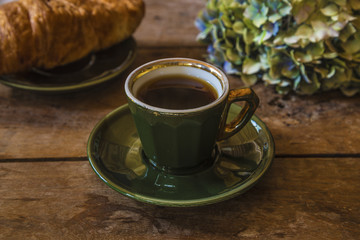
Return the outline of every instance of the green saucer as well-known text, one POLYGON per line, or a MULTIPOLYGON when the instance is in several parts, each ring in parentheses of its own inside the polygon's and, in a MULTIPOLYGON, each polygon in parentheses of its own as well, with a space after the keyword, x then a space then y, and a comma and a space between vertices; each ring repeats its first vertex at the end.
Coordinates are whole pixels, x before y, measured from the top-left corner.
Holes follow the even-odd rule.
MULTIPOLYGON (((183 175, 176 175, 161 171, 148 162, 141 150, 141 144, 128 106, 124 105, 110 113, 96 125, 89 137, 87 149, 88 158, 95 173, 108 185, 115 190, 127 196, 140 201, 158 205, 183 207, 204 205, 222 201, 237 196, 254 186, 269 168, 274 158, 274 143, 271 133, 263 122, 255 116, 241 132, 226 140, 218 143, 213 153, 213 163, 206 168, 191 174, 183 175)), ((228 117, 233 118, 239 111, 239 106, 233 104, 228 117)))
POLYGON ((77 91, 109 81, 129 67, 135 58, 136 48, 136 41, 131 37, 107 49, 94 53, 89 54, 87 57, 72 63, 63 66, 48 70, 34 69, 27 72, 9 75, 4 75, 0 76, 0 83, 11 87, 38 92, 53 93, 59 93, 77 91))

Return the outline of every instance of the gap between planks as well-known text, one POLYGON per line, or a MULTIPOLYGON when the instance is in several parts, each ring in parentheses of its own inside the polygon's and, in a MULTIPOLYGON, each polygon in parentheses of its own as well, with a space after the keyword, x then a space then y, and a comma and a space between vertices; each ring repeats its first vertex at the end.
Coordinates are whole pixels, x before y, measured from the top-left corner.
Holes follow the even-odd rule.
MULTIPOLYGON (((70 157, 48 158, 10 158, 0 159, 0 163, 22 162, 59 162, 57 161, 73 162, 88 161, 88 158, 85 156, 81 156, 79 157, 70 157)), ((334 154, 279 154, 275 155, 275 158, 360 158, 360 153, 338 153, 334 154)))

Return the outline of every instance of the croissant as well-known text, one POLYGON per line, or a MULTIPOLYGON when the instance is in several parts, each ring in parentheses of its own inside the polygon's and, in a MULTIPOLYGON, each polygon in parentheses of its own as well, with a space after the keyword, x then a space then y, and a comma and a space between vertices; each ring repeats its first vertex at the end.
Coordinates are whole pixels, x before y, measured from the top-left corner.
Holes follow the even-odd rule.
POLYGON ((63 65, 80 59, 92 52, 107 48, 128 38, 136 29, 140 23, 144 15, 145 8, 142 0, 19 0, 0 5, 0 75, 25 71, 31 68, 37 68, 48 69, 63 65))

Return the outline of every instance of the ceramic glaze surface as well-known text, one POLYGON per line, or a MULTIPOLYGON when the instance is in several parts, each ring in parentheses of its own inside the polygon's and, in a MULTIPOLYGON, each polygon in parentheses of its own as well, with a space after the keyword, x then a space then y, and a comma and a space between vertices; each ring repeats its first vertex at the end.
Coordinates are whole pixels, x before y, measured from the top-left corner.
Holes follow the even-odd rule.
MULTIPOLYGON (((99 177, 113 189, 129 197, 145 202, 158 205, 175 206, 195 206, 209 204, 225 200, 241 194, 256 184, 269 168, 273 160, 274 154, 274 144, 271 134, 263 122, 254 115, 251 120, 241 131, 232 137, 217 144, 212 153, 212 163, 192 173, 180 175, 162 171, 150 163, 143 153, 141 144, 128 106, 124 105, 111 113, 98 123, 90 135, 88 143, 88 155, 91 166, 99 177)), ((240 106, 234 105, 230 109, 229 118, 234 117, 239 110, 240 106)))
POLYGON ((169 58, 167 59, 162 59, 153 61, 143 65, 134 70, 128 77, 125 83, 125 91, 129 100, 142 107, 157 112, 172 114, 179 114, 188 113, 196 111, 202 111, 212 107, 225 100, 229 92, 229 84, 226 75, 219 69, 205 62, 193 59, 185 58, 169 58), (185 109, 165 109, 152 106, 137 99, 135 96, 137 92, 145 82, 150 80, 155 77, 160 76, 172 75, 174 74, 182 74, 199 78, 211 84, 218 93, 218 98, 214 101, 206 105, 197 108, 185 109))
POLYGON ((143 145, 146 156, 156 165, 161 168, 171 171, 188 171, 191 167, 196 167, 208 161, 215 143, 222 114, 225 102, 205 111, 186 115, 181 117, 174 115, 166 115, 162 117, 161 113, 155 114, 129 101, 129 106, 133 115, 134 121, 140 134, 140 138, 143 145))
POLYGON ((136 43, 132 37, 110 48, 91 54, 80 60, 67 65, 48 70, 36 69, 27 72, 9 75, 4 75, 0 77, 0 83, 16 88, 38 92, 53 93, 57 93, 77 91, 106 82, 114 78, 128 68, 135 58, 136 50, 136 43))
MULTIPOLYGON (((142 145, 144 153, 151 163, 161 169, 174 173, 180 173, 189 172, 212 161, 210 157, 216 141, 228 138, 244 127, 254 113, 258 105, 258 97, 252 89, 248 88, 229 90, 229 83, 226 75, 216 67, 205 62, 194 59, 184 58, 168 58, 153 61, 145 64, 132 71, 127 78, 124 87, 128 102, 142 145), (201 81, 207 81, 218 93, 218 97, 206 104, 191 108, 163 108, 141 100, 136 95, 136 91, 140 92, 144 85, 151 84, 153 80, 160 76, 162 83, 166 82, 166 77, 171 78, 174 74, 178 74, 196 77, 201 81), (233 102, 245 101, 244 109, 240 110, 231 123, 225 124, 229 108, 233 102)), ((185 99, 177 98, 177 94, 163 98, 170 102, 176 97, 172 103, 179 104, 190 99, 196 102, 197 96, 189 96, 185 99)), ((172 85, 174 90, 180 90, 177 85, 172 85)))
POLYGON ((146 82, 150 79, 160 76, 176 75, 181 74, 188 76, 192 76, 204 80, 213 86, 216 90, 219 97, 223 92, 224 86, 220 83, 216 76, 199 68, 183 66, 171 66, 169 67, 159 68, 149 72, 140 78, 135 81, 132 87, 133 94, 136 95, 139 89, 146 82))

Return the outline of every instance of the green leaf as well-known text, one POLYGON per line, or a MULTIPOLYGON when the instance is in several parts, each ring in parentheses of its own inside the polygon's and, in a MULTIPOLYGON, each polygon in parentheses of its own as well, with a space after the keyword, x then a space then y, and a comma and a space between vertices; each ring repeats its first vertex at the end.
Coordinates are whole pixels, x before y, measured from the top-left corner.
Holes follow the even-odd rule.
POLYGON ((304 49, 310 44, 311 44, 310 40, 305 38, 301 39, 300 39, 299 43, 298 41, 299 47, 300 47, 304 49))
POLYGON ((281 16, 279 13, 275 13, 271 15, 268 17, 268 19, 271 23, 275 23, 276 22, 282 18, 282 14, 281 16))
POLYGON ((324 79, 322 86, 321 86, 324 91, 333 89, 338 88, 345 82, 346 82, 348 77, 346 76, 344 68, 337 67, 336 70, 335 74, 332 77, 324 79))
POLYGON ((196 38, 197 41, 202 41, 206 43, 206 42, 211 41, 210 38, 209 40, 210 36, 212 30, 212 26, 207 27, 204 31, 203 31, 198 34, 196 38))
POLYGON ((241 78, 245 84, 246 86, 250 86, 254 85, 257 81, 257 79, 256 75, 249 75, 243 74, 242 73, 241 78))
POLYGON ((346 25, 346 23, 344 22, 335 22, 331 24, 330 27, 336 31, 341 31, 346 25))
POLYGON ((296 59, 294 52, 295 54, 295 50, 291 50, 290 53, 291 60, 298 66, 300 66, 300 62, 296 59))
POLYGON ((264 24, 267 20, 267 16, 261 15, 263 14, 259 14, 253 18, 253 22, 256 27, 259 27, 264 24))
POLYGON ((338 53, 334 52, 326 52, 328 53, 324 53, 323 56, 325 59, 332 59, 337 57, 338 55, 338 53))
POLYGON ((336 68, 334 67, 335 66, 331 67, 330 71, 325 78, 330 78, 334 76, 336 72, 336 68))
POLYGON ((339 13, 338 17, 335 16, 334 21, 345 22, 347 22, 352 21, 356 19, 357 18, 353 16, 346 12, 343 12, 339 13))
POLYGON ((305 69, 305 67, 302 63, 300 66, 300 71, 303 78, 307 83, 311 83, 311 80, 308 78, 307 73, 305 69))
POLYGON ((281 65, 284 60, 283 57, 284 56, 276 55, 270 58, 270 67, 269 72, 268 72, 270 77, 274 79, 279 79, 281 76, 281 71, 282 65, 281 65))
POLYGON ((281 87, 287 87, 291 85, 291 83, 285 79, 283 80, 279 83, 280 88, 281 87))
POLYGON ((360 39, 351 39, 353 40, 349 40, 346 42, 341 44, 342 47, 347 54, 353 54, 358 52, 359 50, 360 52, 360 39))
POLYGON ((295 51, 294 54, 294 56, 297 61, 298 62, 303 63, 307 63, 312 61, 313 60, 312 55, 308 54, 309 53, 304 53, 299 51, 295 51))
POLYGON ((244 41, 246 44, 250 44, 253 43, 255 37, 253 33, 247 29, 245 29, 244 34, 244 41))
POLYGON ((266 70, 269 69, 270 65, 269 64, 268 57, 266 53, 262 53, 261 55, 260 53, 259 59, 261 64, 261 68, 262 70, 266 70))
POLYGON ((232 28, 234 31, 235 32, 242 35, 243 33, 244 35, 244 31, 245 27, 244 23, 240 21, 236 21, 232 26, 232 28))
POLYGON ((261 63, 250 58, 246 58, 243 63, 242 68, 242 73, 245 74, 250 75, 258 72, 261 68, 261 63))
POLYGON ((349 37, 353 35, 357 31, 355 27, 350 23, 346 25, 346 26, 340 33, 339 39, 343 42, 346 42, 349 37))
POLYGON ((245 10, 244 12, 244 16, 249 19, 252 20, 253 24, 257 27, 259 27, 267 21, 267 13, 269 9, 263 4, 257 8, 253 5, 248 6, 245 10))
POLYGON ((243 55, 244 50, 243 49, 241 42, 241 38, 239 36, 236 40, 236 49, 239 55, 243 55))
POLYGON ((262 80, 264 80, 267 84, 272 85, 276 85, 280 83, 281 81, 281 80, 277 78, 273 78, 267 73, 265 73, 262 78, 262 80))
POLYGON ((222 14, 221 19, 224 25, 225 26, 229 28, 233 27, 232 26, 232 22, 228 16, 227 15, 223 15, 222 14))
POLYGON ((250 5, 247 7, 246 8, 243 14, 244 14, 245 17, 249 19, 253 19, 258 13, 259 11, 254 5, 250 5))
POLYGON ((285 16, 290 14, 292 9, 292 6, 290 4, 286 4, 284 7, 280 8, 279 13, 282 15, 280 16, 285 16))
POLYGON ((322 58, 323 54, 325 50, 323 42, 318 42, 320 43, 313 43, 308 45, 306 49, 306 54, 311 55, 313 59, 318 59, 322 58))
POLYGON ((293 12, 294 18, 297 24, 300 24, 307 20, 312 12, 315 10, 316 1, 312 0, 306 0, 302 1, 294 2, 294 7, 293 12))
POLYGON ((254 38, 254 42, 255 42, 259 45, 260 45, 265 41, 271 37, 271 34, 265 30, 263 30, 262 33, 254 38))
POLYGON ((307 81, 301 81, 301 83, 299 85, 299 93, 301 93, 309 95, 313 94, 318 91, 321 85, 319 80, 316 74, 314 73, 312 76, 312 80, 311 82, 307 81))
POLYGON ((227 38, 224 39, 225 44, 224 45, 224 49, 228 49, 228 48, 232 49, 234 46, 232 42, 232 41, 227 38))
POLYGON ((292 45, 298 43, 298 42, 300 39, 298 36, 294 35, 288 35, 290 36, 286 37, 283 39, 286 44, 288 45, 292 45))
POLYGON ((328 39, 330 37, 337 37, 339 36, 339 32, 327 26, 326 22, 325 22, 318 20, 313 20, 315 21, 311 21, 312 28, 314 29, 314 33, 312 37, 309 39, 313 42, 317 42, 319 41, 328 39))
POLYGON ((332 89, 339 89, 346 95, 350 95, 360 93, 360 0, 207 0, 206 9, 200 12, 196 23, 201 32, 197 35, 197 40, 209 45, 207 59, 215 65, 222 66, 226 72, 234 72, 247 85, 254 85, 259 79, 267 85, 273 85, 277 91, 283 94, 293 91, 299 94, 311 94, 332 89))
POLYGON ((299 76, 295 78, 293 86, 293 90, 296 91, 298 89, 299 85, 301 82, 301 77, 299 74, 299 76))
POLYGON ((281 74, 286 77, 292 79, 297 78, 295 77, 299 76, 300 72, 299 71, 296 67, 296 65, 285 65, 281 70, 281 74))
POLYGON ((227 59, 228 59, 235 64, 240 64, 241 62, 241 58, 237 53, 237 51, 235 51, 232 49, 228 48, 226 51, 226 55, 227 59))
POLYGON ((316 67, 315 66, 314 71, 320 74, 321 78, 326 78, 328 76, 329 72, 330 71, 326 68, 322 67, 316 67))
POLYGON ((313 29, 308 25, 306 24, 302 24, 301 26, 300 24, 300 28, 299 26, 296 32, 295 35, 296 36, 300 38, 305 38, 307 39, 311 37, 313 33, 313 29))
POLYGON ((332 16, 337 15, 339 10, 337 5, 332 3, 329 4, 323 8, 319 10, 326 16, 332 16))
POLYGON ((235 32, 231 29, 226 29, 225 34, 225 38, 230 39, 235 39, 237 37, 237 33, 235 32))
POLYGON ((273 43, 275 46, 278 46, 282 45, 286 42, 284 42, 285 35, 284 33, 280 33, 274 38, 273 43))

